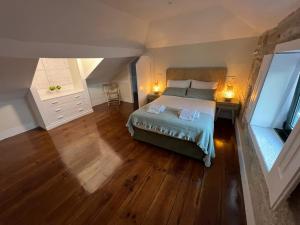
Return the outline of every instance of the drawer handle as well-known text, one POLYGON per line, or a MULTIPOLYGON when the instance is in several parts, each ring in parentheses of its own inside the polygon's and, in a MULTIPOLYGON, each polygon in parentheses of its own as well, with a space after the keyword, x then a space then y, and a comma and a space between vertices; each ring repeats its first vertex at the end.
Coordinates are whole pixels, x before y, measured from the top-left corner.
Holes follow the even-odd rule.
POLYGON ((51 102, 51 104, 57 104, 58 102, 59 101, 55 101, 51 102))
POLYGON ((61 115, 57 117, 57 119, 61 119, 65 116, 61 115))
POLYGON ((81 96, 79 95, 73 97, 78 98, 81 96))
POLYGON ((76 105, 81 105, 82 103, 83 102, 80 102, 76 103, 76 105))
POLYGON ((55 108, 55 112, 60 112, 61 110, 61 108, 57 108, 56 110, 55 108))
POLYGON ((85 109, 81 108, 80 107, 79 112, 81 112, 85 109))

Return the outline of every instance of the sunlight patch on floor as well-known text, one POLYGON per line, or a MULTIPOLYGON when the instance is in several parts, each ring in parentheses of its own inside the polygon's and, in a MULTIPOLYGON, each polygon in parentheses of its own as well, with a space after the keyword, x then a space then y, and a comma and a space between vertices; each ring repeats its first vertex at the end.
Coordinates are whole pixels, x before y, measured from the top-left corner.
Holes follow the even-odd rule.
POLYGON ((60 155, 61 159, 68 169, 78 180, 82 187, 89 193, 93 193, 101 187, 109 177, 111 177, 114 173, 120 166, 122 164, 122 160, 117 154, 111 146, 103 140, 98 137, 87 136, 83 138, 86 140, 75 141, 73 140, 68 146, 61 149, 57 149, 60 155))

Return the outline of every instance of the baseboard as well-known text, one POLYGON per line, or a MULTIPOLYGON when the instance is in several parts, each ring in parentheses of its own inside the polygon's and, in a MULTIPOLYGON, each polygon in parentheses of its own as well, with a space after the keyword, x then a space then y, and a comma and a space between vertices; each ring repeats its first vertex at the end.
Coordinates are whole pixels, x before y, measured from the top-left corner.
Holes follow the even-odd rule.
POLYGON ((21 126, 11 128, 4 131, 0 132, 0 140, 1 140, 17 135, 25 132, 29 130, 33 129, 37 127, 37 124, 33 122, 29 123, 28 123, 21 126))
POLYGON ((255 225, 255 219, 254 214, 252 201, 249 186, 248 179, 246 171, 245 163, 242 148, 241 132, 240 131, 241 129, 239 120, 237 119, 235 123, 235 128, 237 143, 238 153, 240 168, 240 172, 242 184, 244 200, 245 209, 246 213, 247 224, 250 225, 255 225))
POLYGON ((122 97, 121 100, 122 102, 133 103, 132 99, 129 97, 122 97))

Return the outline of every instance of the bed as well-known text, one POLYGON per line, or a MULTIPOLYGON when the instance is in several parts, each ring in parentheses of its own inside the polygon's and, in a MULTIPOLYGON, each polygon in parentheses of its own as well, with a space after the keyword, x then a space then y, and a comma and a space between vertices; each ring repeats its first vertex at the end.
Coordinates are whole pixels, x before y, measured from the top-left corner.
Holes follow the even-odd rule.
MULTIPOLYGON (((196 159, 203 160, 206 167, 210 167, 212 159, 215 157, 213 134, 214 130, 214 120, 216 104, 215 101, 209 99, 193 98, 182 96, 163 95, 154 101, 140 108, 131 114, 126 125, 129 131, 134 138, 140 141, 146 142, 196 159), (199 111, 199 117, 193 121, 180 120, 178 116, 178 111, 183 108, 199 111), (147 110, 150 104, 157 104, 166 106, 166 110, 159 114, 148 113, 147 110)), ((166 77, 167 80, 195 80, 209 82, 218 82, 216 96, 223 88, 227 72, 226 68, 220 67, 210 67, 208 68, 170 68, 167 70, 166 77)))

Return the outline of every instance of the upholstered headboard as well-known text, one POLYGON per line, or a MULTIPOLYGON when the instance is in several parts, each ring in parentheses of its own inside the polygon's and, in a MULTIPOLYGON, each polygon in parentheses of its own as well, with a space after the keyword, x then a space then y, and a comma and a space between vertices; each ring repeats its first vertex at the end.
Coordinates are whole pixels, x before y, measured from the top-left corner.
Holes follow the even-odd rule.
POLYGON ((226 67, 200 67, 198 68, 168 68, 166 74, 166 80, 190 80, 188 79, 210 82, 218 82, 218 85, 217 92, 221 92, 223 91, 226 79, 227 69, 226 67))

